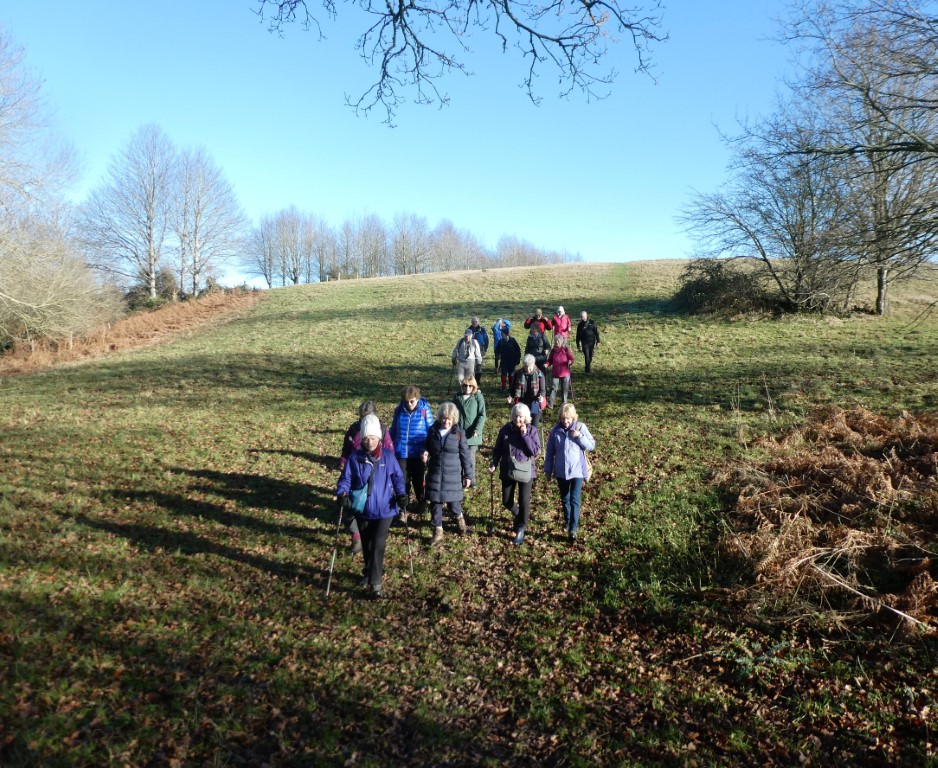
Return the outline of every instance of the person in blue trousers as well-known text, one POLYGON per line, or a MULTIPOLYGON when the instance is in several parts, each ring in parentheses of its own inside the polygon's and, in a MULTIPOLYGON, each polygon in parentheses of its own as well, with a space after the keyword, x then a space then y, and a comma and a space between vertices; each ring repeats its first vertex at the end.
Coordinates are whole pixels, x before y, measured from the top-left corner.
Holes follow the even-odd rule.
POLYGON ((572 403, 566 403, 560 408, 557 424, 552 428, 547 441, 544 466, 545 476, 555 478, 563 507, 566 531, 569 538, 572 542, 577 539, 580 518, 582 486, 587 475, 586 452, 595 450, 596 443, 585 424, 579 421, 575 407, 572 403))

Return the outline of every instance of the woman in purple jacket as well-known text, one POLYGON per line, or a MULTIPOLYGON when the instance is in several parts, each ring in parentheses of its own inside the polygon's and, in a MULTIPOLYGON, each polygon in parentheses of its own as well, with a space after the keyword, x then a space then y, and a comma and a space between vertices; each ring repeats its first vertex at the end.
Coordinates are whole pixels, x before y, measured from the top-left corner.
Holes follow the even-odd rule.
POLYGON ((359 585, 368 588, 370 595, 376 598, 382 595, 383 564, 387 538, 392 520, 407 501, 403 473, 393 452, 381 448, 382 430, 377 416, 370 414, 361 420, 361 447, 353 452, 341 473, 336 492, 338 504, 353 511, 360 532, 364 559, 363 577, 359 585))
POLYGON ((511 409, 509 422, 500 429, 494 445, 489 472, 493 474, 498 467, 502 484, 502 501, 504 508, 512 511, 514 520, 515 545, 522 545, 530 517, 531 493, 536 474, 536 458, 540 452, 540 442, 537 428, 532 426, 530 410, 522 403, 517 403, 511 409), (514 503, 515 487, 518 491, 518 504, 514 503))

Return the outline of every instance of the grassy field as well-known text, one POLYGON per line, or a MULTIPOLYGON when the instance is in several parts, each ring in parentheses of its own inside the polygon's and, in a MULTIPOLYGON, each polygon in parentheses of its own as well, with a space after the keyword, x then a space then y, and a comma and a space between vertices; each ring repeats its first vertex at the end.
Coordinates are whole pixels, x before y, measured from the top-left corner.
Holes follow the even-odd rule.
MULTIPOLYGON (((149 348, 32 375, 0 378, 0 760, 2 766, 685 765, 938 765, 938 646, 934 634, 899 632, 882 619, 828 624, 821 613, 791 623, 766 600, 749 600, 752 575, 722 553, 732 495, 712 481, 715 473, 759 457, 758 438, 804 424, 824 405, 861 406, 887 415, 937 410, 938 315, 924 311, 938 295, 938 284, 919 281, 896 294, 892 317, 707 320, 675 315, 667 304, 682 265, 647 262, 503 270, 333 283, 278 290, 228 322, 149 348), (577 409, 597 439, 596 477, 585 489, 581 545, 572 548, 562 536, 556 492, 538 483, 528 541, 513 548, 507 514, 492 510, 487 478, 469 495, 467 537, 448 529, 443 548, 428 550, 429 527, 414 529, 411 559, 403 528, 391 529, 383 601, 362 600, 356 586, 360 562, 341 549, 329 599, 323 594, 334 535, 333 500, 341 438, 363 398, 373 398, 387 419, 404 384, 417 383, 435 406, 452 393, 450 352, 473 313, 489 328, 498 316, 520 321, 538 305, 550 314, 559 303, 572 315, 589 309, 603 333, 591 377, 574 366, 577 409)), ((488 443, 507 416, 488 367, 481 383, 489 404, 488 443)))

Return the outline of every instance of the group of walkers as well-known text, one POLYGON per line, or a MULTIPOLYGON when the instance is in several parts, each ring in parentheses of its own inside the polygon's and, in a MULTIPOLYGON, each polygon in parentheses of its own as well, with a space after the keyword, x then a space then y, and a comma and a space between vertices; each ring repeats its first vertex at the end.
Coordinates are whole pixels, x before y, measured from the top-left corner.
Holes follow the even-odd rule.
MULTIPOLYGON (((452 361, 458 388, 452 400, 441 404, 435 414, 417 386, 405 386, 387 428, 379 419, 373 401, 367 400, 359 407, 359 419, 350 425, 344 436, 336 495, 339 511, 337 534, 344 520, 352 536, 351 552, 363 554, 364 566, 360 584, 373 598, 382 595, 383 560, 389 531, 395 516, 407 528, 408 546, 412 518, 424 519, 429 506, 433 548, 443 541, 444 514, 451 516, 460 535, 468 530, 462 505, 466 491, 477 484, 476 459, 487 417, 486 402, 479 388, 484 358, 489 348, 489 334, 474 316, 453 350, 452 361)), ((523 322, 529 333, 524 355, 511 333, 511 321, 500 317, 492 328, 495 369, 501 376, 501 390, 511 408, 509 419, 498 431, 487 470, 500 475, 502 507, 512 512, 514 545, 522 545, 530 522, 532 490, 537 476, 536 460, 544 451, 544 474, 555 479, 563 508, 566 534, 572 542, 578 537, 582 487, 591 470, 587 452, 595 450, 595 442, 586 425, 579 421, 572 399, 571 370, 575 357, 567 345, 572 323, 561 306, 550 320, 539 309, 523 322), (543 447, 539 431, 541 414, 554 406, 559 392, 563 402, 543 447), (546 370, 551 374, 552 390, 546 391, 546 370), (546 341, 547 332, 553 331, 552 344, 546 341)), ((590 373, 594 347, 600 343, 598 327, 583 311, 575 335, 577 349, 583 352, 586 373, 590 373)))

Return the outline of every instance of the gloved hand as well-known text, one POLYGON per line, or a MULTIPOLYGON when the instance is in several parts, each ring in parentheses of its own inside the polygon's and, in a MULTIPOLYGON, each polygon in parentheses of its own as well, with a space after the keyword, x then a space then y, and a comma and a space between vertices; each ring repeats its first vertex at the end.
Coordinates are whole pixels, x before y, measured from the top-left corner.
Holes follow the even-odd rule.
POLYGON ((405 510, 408 498, 406 494, 400 494, 396 496, 395 501, 397 506, 401 511, 405 510))
POLYGON ((336 495, 336 519, 350 506, 350 502, 347 493, 342 493, 336 495))

